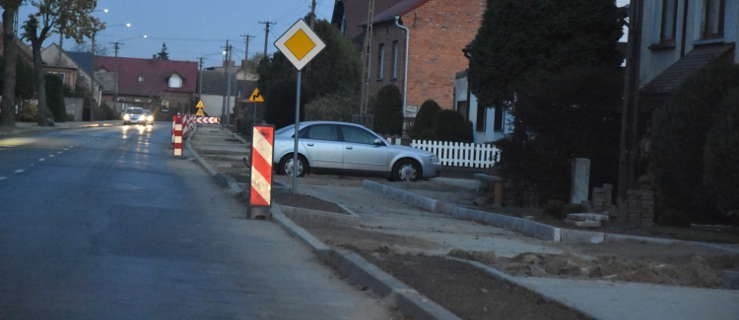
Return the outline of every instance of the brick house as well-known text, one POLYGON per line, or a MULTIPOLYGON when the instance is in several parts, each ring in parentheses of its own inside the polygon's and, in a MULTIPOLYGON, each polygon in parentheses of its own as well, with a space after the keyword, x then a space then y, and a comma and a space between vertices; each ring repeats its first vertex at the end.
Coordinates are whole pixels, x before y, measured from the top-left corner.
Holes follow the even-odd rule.
MULTIPOLYGON (((369 94, 373 96, 384 86, 395 85, 402 91, 404 82, 405 42, 406 36, 404 31, 395 25, 395 16, 400 17, 399 22, 410 29, 409 42, 408 85, 408 108, 405 117, 414 117, 419 106, 427 99, 433 99, 444 109, 454 109, 454 91, 455 73, 466 68, 468 63, 462 50, 474 39, 481 24, 486 5, 486 0, 403 0, 387 1, 377 0, 374 20, 372 21, 374 29, 372 47, 369 94)), ((334 23, 361 47, 364 37, 364 28, 367 12, 367 1, 338 0, 334 12, 334 23)))
POLYGON ((94 60, 94 65, 96 76, 103 84, 103 101, 108 103, 119 111, 128 106, 140 106, 159 113, 168 113, 185 112, 191 108, 197 90, 198 72, 198 66, 196 62, 154 59, 148 59, 96 56, 94 60))

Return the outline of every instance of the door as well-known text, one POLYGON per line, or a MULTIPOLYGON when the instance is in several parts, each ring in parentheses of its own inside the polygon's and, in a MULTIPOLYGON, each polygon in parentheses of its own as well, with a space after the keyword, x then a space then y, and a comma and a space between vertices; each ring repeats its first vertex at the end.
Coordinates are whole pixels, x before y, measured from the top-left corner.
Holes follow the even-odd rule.
POLYGON ((314 167, 325 168, 338 169, 342 168, 343 148, 343 142, 339 141, 338 127, 335 125, 321 124, 307 127, 301 130, 300 135, 300 141, 310 166, 314 167))
POLYGON ((390 150, 383 144, 378 146, 374 143, 379 137, 365 129, 354 126, 342 125, 341 127, 344 144, 343 149, 344 169, 351 170, 374 171, 387 171, 390 150))

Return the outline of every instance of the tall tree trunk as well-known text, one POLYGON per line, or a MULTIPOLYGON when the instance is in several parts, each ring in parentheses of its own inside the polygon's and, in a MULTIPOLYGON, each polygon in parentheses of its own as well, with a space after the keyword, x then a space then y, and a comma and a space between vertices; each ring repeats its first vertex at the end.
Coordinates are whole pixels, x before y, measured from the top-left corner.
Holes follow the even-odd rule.
POLYGON ((18 49, 16 45, 14 27, 14 19, 19 6, 7 5, 4 10, 2 15, 3 23, 3 42, 5 65, 3 76, 4 86, 2 92, 2 102, 0 106, 2 113, 0 116, 0 127, 14 127, 15 123, 14 117, 15 115, 16 98, 15 94, 16 88, 16 72, 18 49))
POLYGON ((38 124, 41 126, 48 126, 48 114, 45 83, 45 70, 44 72, 41 51, 42 41, 38 40, 32 40, 33 62, 34 83, 38 101, 38 111, 39 117, 38 124))

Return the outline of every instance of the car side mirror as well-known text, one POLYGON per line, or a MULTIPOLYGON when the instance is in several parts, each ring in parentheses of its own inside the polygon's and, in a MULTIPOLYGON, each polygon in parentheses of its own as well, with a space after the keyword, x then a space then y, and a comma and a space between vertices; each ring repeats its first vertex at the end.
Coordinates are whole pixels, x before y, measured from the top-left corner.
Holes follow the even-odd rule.
POLYGON ((376 139, 373 141, 373 145, 375 145, 377 147, 385 146, 385 143, 380 139, 376 139))

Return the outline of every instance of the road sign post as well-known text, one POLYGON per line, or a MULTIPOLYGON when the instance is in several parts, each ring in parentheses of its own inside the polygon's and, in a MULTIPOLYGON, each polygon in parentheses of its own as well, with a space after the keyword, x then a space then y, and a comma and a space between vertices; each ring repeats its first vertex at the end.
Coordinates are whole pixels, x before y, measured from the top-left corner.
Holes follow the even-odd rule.
POLYGON ((297 184, 299 157, 299 147, 300 105, 302 74, 302 69, 325 48, 325 44, 302 19, 294 24, 280 37, 276 40, 275 45, 294 66, 297 70, 296 98, 294 132, 294 144, 292 165, 290 169, 291 171, 291 192, 297 193, 297 184))
POLYGON ((257 123, 256 118, 257 114, 256 110, 258 103, 264 103, 265 101, 261 93, 259 88, 255 88, 251 95, 249 97, 247 101, 252 102, 253 106, 252 123, 254 125, 257 123))

